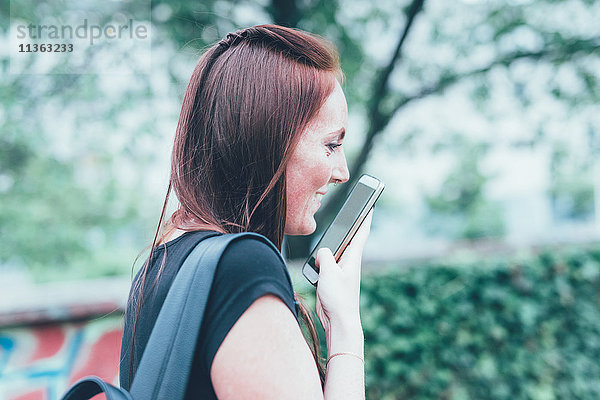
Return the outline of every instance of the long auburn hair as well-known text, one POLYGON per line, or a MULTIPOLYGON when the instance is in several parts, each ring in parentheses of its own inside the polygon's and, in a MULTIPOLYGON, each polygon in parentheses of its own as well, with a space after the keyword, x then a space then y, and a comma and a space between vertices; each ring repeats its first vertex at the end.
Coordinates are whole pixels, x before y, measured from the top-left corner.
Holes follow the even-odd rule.
MULTIPOLYGON (((273 25, 259 25, 231 33, 204 53, 194 70, 186 90, 176 132, 172 156, 171 175, 159 222, 148 257, 135 283, 138 295, 133 329, 130 361, 133 361, 133 342, 148 270, 154 250, 175 229, 186 231, 209 230, 225 233, 254 232, 264 235, 281 251, 286 219, 286 167, 301 134, 335 88, 335 80, 342 77, 337 52, 332 44, 321 37, 295 29, 273 25), (175 191, 180 205, 165 223, 165 213, 171 189, 175 191)), ((296 293, 302 320, 308 332, 306 339, 312 351, 323 385, 325 374, 318 336, 310 311, 296 293)), ((166 258, 166 248, 157 277, 162 273, 166 258)), ((132 364, 129 371, 132 378, 132 364)))

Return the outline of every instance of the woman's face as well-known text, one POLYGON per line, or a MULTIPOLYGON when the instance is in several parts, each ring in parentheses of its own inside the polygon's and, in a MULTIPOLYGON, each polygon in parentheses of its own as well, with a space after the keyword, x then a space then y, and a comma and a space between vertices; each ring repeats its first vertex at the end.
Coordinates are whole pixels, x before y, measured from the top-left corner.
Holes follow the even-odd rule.
POLYGON ((313 233, 317 227, 313 216, 320 206, 320 198, 327 192, 329 184, 336 181, 345 182, 350 178, 342 145, 347 123, 347 107, 346 100, 341 87, 337 81, 335 88, 315 117, 302 134, 286 169, 287 200, 286 204, 287 208, 285 234, 292 235, 307 235, 313 233))

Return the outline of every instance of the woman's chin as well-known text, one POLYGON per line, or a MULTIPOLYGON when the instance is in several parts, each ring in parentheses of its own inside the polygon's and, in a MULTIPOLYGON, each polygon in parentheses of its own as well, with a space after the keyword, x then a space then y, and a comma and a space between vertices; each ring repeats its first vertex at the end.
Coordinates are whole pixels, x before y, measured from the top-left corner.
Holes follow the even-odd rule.
POLYGON ((313 222, 309 228, 308 228, 303 235, 310 235, 315 232, 316 228, 316 223, 313 219, 313 222))
POLYGON ((289 229, 285 228, 285 234, 292 236, 296 236, 309 235, 315 232, 316 228, 316 223, 315 219, 311 216, 308 220, 304 221, 303 223, 289 229))

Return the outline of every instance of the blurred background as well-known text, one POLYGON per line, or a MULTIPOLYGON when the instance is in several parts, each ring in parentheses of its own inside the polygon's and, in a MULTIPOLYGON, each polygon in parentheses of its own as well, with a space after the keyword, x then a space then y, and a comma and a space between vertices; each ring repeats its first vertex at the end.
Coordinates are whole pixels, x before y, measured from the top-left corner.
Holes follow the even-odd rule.
MULTIPOLYGON (((55 399, 69 383, 90 372, 115 382, 122 310, 137 256, 153 238, 168 184, 170 151, 185 88, 201 52, 231 31, 255 24, 274 23, 300 28, 329 38, 339 49, 350 112, 345 146, 352 179, 367 171, 387 184, 377 206, 364 259, 361 310, 365 332, 367 398, 526 399, 599 398, 600 389, 600 2, 592 0, 468 0, 362 1, 358 0, 152 1, 74 1, 0 1, 0 399, 55 399), (132 20, 149 28, 149 41, 104 41, 49 59, 35 53, 16 53, 15 31, 18 25, 71 23, 85 18, 102 26, 114 21, 132 20)), ((284 250, 296 288, 313 305, 315 296, 297 268, 339 208, 353 181, 334 189, 317 215, 318 231, 311 237, 287 237, 284 250)))

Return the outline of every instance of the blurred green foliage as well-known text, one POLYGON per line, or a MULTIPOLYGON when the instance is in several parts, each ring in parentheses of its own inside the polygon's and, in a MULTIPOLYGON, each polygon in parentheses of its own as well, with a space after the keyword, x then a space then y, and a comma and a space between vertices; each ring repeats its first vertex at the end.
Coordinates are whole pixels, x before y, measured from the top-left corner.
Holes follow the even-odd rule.
POLYGON ((492 237, 501 237, 504 233, 504 225, 501 207, 492 201, 488 200, 485 194, 485 186, 492 178, 481 171, 480 163, 489 146, 481 143, 471 143, 458 136, 453 142, 453 152, 456 156, 456 165, 448 174, 435 195, 425 195, 425 201, 428 211, 425 223, 425 229, 432 235, 471 240, 492 237))
POLYGON ((419 265, 403 268, 392 268, 363 276, 361 291, 361 315, 365 334, 366 380, 367 399, 596 399, 600 396, 600 250, 596 248, 545 252, 535 255, 503 259, 419 265))
POLYGON ((564 145, 556 144, 553 153, 552 151, 550 168, 552 179, 551 186, 549 192, 554 213, 555 218, 559 220, 586 220, 594 217, 595 209, 595 205, 594 180, 592 170, 593 163, 593 158, 587 157, 582 159, 575 157, 571 157, 568 150, 564 145))
MULTIPOLYGON (((447 262, 432 262, 363 269, 361 285, 361 316, 365 339, 366 399, 491 399, 495 400, 522 399, 598 399, 600 395, 600 247, 570 247, 561 249, 545 249, 536 254, 523 254, 505 257, 457 259, 447 262)), ((293 275, 295 287, 310 306, 315 304, 314 289, 300 276, 293 275)), ((321 348, 326 358, 325 339, 321 335, 321 348)))

